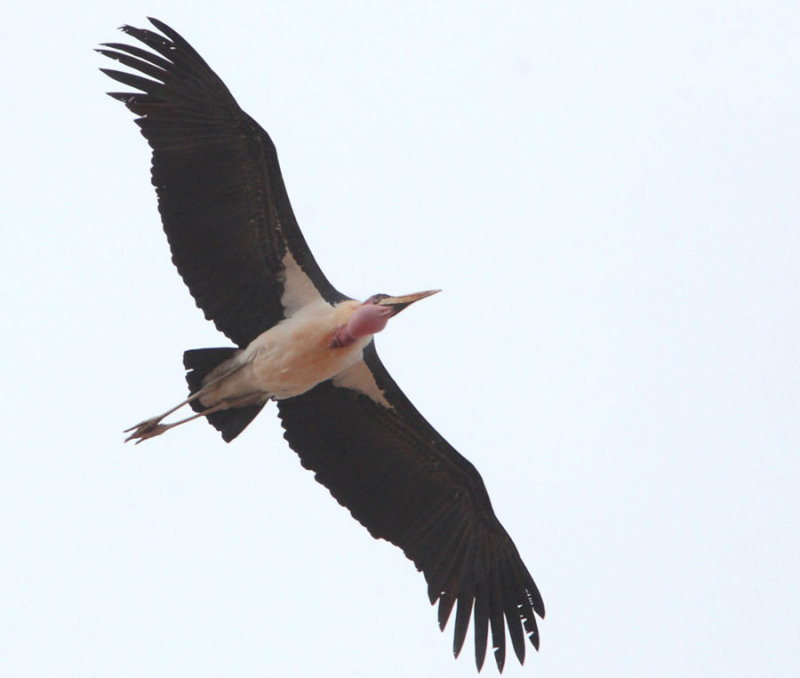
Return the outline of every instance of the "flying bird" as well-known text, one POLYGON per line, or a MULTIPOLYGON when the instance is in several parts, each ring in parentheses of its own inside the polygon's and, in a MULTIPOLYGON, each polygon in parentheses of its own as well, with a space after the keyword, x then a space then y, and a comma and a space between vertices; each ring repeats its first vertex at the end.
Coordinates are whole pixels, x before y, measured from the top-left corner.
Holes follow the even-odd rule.
POLYGON ((395 315, 436 290, 397 296, 377 293, 361 303, 337 291, 319 269, 294 217, 271 138, 237 103, 225 85, 187 41, 163 22, 150 18, 156 31, 124 25, 121 30, 144 45, 105 42, 97 51, 134 71, 100 70, 136 92, 109 92, 138 116, 136 122, 152 150, 152 178, 173 261, 200 309, 236 346, 190 350, 183 356, 190 396, 175 407, 125 431, 138 443, 195 418, 205 418, 228 442, 234 439, 271 399, 276 402, 285 437, 305 468, 375 537, 399 546, 425 576, 431 605, 438 601, 438 623, 443 630, 455 606, 454 655, 459 655, 472 619, 476 665, 482 669, 490 631, 497 668, 504 669, 507 631, 519 663, 525 662, 525 636, 539 649, 536 615, 544 617, 543 599, 509 535, 498 521, 479 473, 419 413, 395 383, 378 357, 373 338, 395 315), (166 418, 187 404, 194 414, 167 424, 166 418))

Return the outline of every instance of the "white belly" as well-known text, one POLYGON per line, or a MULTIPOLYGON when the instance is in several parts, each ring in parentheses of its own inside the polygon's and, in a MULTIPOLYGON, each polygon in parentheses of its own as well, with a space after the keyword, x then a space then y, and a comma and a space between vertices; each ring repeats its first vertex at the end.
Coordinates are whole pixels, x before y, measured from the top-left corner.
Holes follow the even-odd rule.
MULTIPOLYGON (((199 399, 207 408, 224 399, 230 399, 258 393, 263 394, 263 399, 282 399, 299 395, 357 363, 363 357, 363 349, 372 337, 362 338, 345 347, 332 349, 328 346, 337 328, 345 324, 359 302, 344 302, 334 307, 320 301, 309 305, 256 338, 240 353, 229 361, 231 367, 242 367, 222 380, 199 399)), ((209 380, 215 376, 212 371, 209 380)))

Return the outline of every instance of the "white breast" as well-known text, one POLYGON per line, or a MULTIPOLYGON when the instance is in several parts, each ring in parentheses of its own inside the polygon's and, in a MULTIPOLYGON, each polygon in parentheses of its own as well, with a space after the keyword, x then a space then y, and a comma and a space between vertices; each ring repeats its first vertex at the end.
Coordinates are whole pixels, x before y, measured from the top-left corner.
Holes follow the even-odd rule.
POLYGON ((343 348, 329 348, 329 343, 336 329, 344 325, 360 302, 348 301, 332 306, 323 300, 319 299, 298 310, 291 316, 257 337, 234 359, 242 368, 223 381, 208 396, 201 399, 204 404, 253 393, 263 393, 265 398, 283 399, 304 393, 319 383, 335 376, 357 363, 363 357, 363 349, 370 342, 371 336, 362 338, 343 348))

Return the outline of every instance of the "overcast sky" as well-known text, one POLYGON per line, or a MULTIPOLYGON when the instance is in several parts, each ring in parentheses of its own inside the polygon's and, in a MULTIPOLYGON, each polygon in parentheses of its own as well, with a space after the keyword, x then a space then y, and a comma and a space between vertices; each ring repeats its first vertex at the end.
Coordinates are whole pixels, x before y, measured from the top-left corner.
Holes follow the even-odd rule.
POLYGON ((156 15, 184 34, 226 82, 242 106, 268 130, 276 143, 295 212, 321 266, 338 289, 356 297, 442 287, 444 292, 401 315, 377 341, 383 360, 420 411, 481 471, 499 518, 512 536, 546 600, 541 649, 521 670, 510 656, 505 676, 800 676, 800 471, 800 228, 800 5, 796 2, 225 2, 203 11, 193 2, 129 2, 8 4, 0 12, 2 39, 3 332, 0 449, 0 670, 3 676, 54 677, 472 676, 472 634, 459 661, 451 659, 451 629, 440 635, 422 577, 397 548, 373 540, 302 467, 285 442, 271 406, 230 446, 202 421, 136 447, 122 444, 122 429, 184 398, 182 350, 228 343, 198 311, 171 264, 149 180, 149 151, 126 109, 103 94, 120 87, 101 75, 97 43, 124 39, 115 27, 156 15))

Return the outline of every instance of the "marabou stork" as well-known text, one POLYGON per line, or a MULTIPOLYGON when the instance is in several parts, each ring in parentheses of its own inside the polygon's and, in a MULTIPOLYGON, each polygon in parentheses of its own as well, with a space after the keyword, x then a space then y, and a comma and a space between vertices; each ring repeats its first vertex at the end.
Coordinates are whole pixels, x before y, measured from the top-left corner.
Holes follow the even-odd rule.
POLYGON ((124 25, 121 30, 149 47, 107 42, 97 51, 139 73, 102 69, 108 76, 139 92, 109 93, 139 117, 135 120, 152 149, 152 180, 174 264, 203 312, 237 347, 188 350, 184 355, 190 398, 167 412, 130 428, 130 438, 139 442, 193 418, 204 417, 231 442, 270 400, 275 400, 287 440, 304 465, 371 534, 399 546, 426 578, 431 604, 439 600, 438 621, 443 630, 456 602, 453 654, 459 655, 472 616, 477 668, 483 665, 490 626, 496 663, 501 672, 505 661, 505 626, 520 663, 525 657, 525 635, 538 650, 539 638, 535 614, 544 617, 543 600, 517 549, 495 515, 480 474, 418 412, 393 381, 377 355, 373 338, 394 314, 434 291, 396 297, 379 293, 360 303, 336 291, 319 269, 296 222, 281 176, 276 150, 268 134, 240 108, 221 79, 177 32, 158 20, 149 19, 159 32, 124 25), (172 424, 161 423, 165 417, 187 403, 196 414, 172 424))

